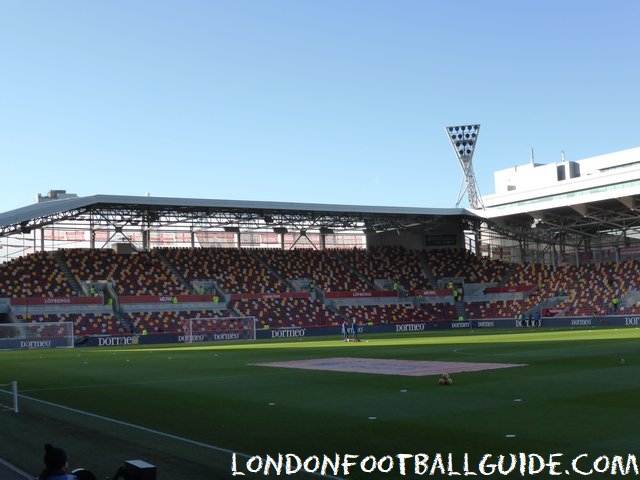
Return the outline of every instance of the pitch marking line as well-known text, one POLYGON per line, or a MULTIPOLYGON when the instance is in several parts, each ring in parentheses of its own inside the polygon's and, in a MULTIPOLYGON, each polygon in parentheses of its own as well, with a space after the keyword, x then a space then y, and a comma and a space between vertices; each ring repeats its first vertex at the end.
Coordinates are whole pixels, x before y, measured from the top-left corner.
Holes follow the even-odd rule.
POLYGON ((422 361, 388 359, 336 357, 328 358, 292 361, 259 363, 252 365, 261 366, 329 371, 410 376, 421 376, 440 375, 444 373, 458 373, 526 366, 525 364, 466 362, 422 361))
MULTIPOLYGON (((135 429, 181 442, 201 447, 230 455, 235 453, 237 456, 250 459, 253 455, 217 446, 194 440, 138 425, 108 417, 54 403, 25 395, 19 394, 19 397, 25 399, 38 403, 62 409, 76 414, 83 415, 130 428, 135 429)), ((342 478, 330 475, 322 475, 318 473, 309 472, 305 472, 306 474, 336 480, 343 480, 342 478)))

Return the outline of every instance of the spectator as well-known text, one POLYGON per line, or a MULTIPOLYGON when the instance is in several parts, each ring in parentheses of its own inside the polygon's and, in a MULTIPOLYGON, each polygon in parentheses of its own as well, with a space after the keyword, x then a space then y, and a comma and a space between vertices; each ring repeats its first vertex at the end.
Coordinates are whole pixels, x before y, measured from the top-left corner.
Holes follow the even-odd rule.
POLYGON ((44 461, 45 467, 38 477, 38 480, 77 480, 77 476, 68 473, 68 459, 64 450, 49 444, 45 444, 45 450, 44 461))

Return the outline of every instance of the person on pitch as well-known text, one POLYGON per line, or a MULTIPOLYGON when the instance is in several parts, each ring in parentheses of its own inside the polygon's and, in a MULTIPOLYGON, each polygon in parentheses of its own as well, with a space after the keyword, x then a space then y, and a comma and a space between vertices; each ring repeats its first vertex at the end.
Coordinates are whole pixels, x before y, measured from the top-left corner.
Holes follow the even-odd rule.
POLYGON ((354 317, 352 321, 352 338, 354 342, 358 342, 360 341, 358 338, 358 325, 356 320, 355 317, 354 317))

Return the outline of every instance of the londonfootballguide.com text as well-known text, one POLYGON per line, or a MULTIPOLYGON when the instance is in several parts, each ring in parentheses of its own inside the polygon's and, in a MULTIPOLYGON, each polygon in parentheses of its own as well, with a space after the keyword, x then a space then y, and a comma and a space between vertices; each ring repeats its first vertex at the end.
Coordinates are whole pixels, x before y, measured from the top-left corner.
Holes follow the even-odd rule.
POLYGON ((233 476, 243 476, 248 473, 269 476, 291 475, 304 472, 324 476, 347 476, 356 471, 374 474, 390 474, 429 476, 434 475, 463 476, 489 476, 497 474, 503 475, 528 476, 543 474, 558 476, 563 475, 579 475, 586 476, 603 473, 611 475, 640 475, 635 455, 615 456, 602 455, 595 457, 585 453, 567 459, 561 452, 545 456, 533 453, 513 453, 502 455, 485 454, 475 461, 467 454, 438 453, 431 455, 422 453, 416 454, 400 454, 381 456, 349 454, 314 455, 304 458, 294 454, 284 454, 260 456, 256 455, 249 458, 244 462, 238 459, 238 455, 233 452, 231 460, 231 472, 233 476))

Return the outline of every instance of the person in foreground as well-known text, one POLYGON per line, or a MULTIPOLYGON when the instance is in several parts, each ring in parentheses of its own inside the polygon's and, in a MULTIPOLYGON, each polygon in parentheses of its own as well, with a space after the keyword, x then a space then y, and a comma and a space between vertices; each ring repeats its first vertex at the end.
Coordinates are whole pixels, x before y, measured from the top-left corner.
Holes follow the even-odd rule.
POLYGON ((44 462, 45 467, 38 477, 38 480, 77 480, 78 477, 72 474, 68 473, 68 459, 66 453, 63 449, 59 448, 47 443, 44 448, 45 448, 44 462))

